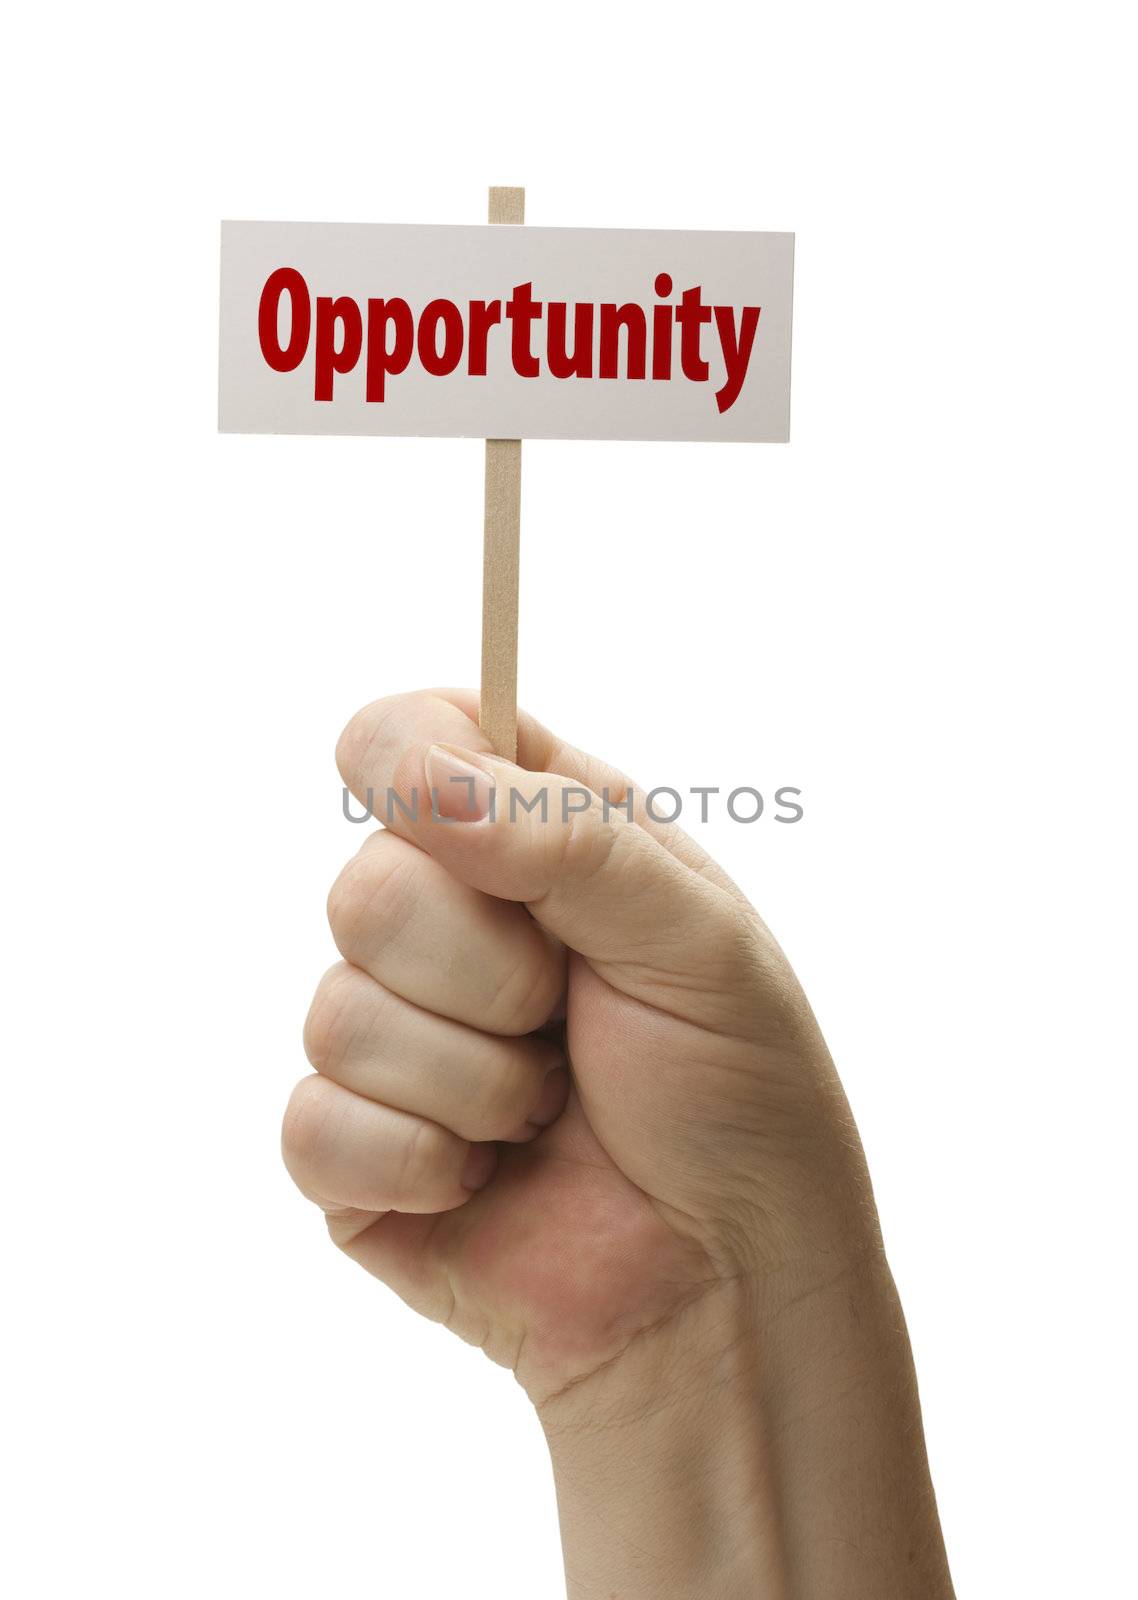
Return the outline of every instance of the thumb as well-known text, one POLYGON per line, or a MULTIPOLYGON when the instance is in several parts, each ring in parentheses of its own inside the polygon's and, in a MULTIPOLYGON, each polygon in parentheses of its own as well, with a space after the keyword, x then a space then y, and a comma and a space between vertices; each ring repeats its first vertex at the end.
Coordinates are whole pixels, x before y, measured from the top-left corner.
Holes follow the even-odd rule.
POLYGON ((725 1025, 724 1002, 748 991, 742 977, 755 966, 756 921, 735 897, 685 865, 631 818, 623 792, 619 802, 556 774, 529 771, 494 756, 438 744, 406 754, 411 770, 400 772, 397 787, 405 794, 419 787, 424 803, 409 830, 417 843, 466 884, 496 897, 524 903, 536 920, 624 991, 706 1025, 725 1025))

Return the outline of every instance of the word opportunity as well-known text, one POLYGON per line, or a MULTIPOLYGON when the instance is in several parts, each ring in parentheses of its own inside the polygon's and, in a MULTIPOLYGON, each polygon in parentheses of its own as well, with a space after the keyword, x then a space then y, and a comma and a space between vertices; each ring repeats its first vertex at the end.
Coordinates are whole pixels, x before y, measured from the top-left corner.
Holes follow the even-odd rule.
POLYGON ((789 438, 794 235, 782 233, 479 226, 258 222, 224 222, 221 231, 219 425, 224 432, 782 442, 789 438))
POLYGON ((506 332, 511 369, 521 378, 537 379, 545 369, 555 379, 635 380, 708 382, 712 370, 702 348, 705 335, 717 341, 725 378, 713 394, 720 413, 729 410, 743 389, 763 307, 705 303, 701 285, 686 287, 672 304, 673 278, 667 271, 654 276, 655 303, 580 302, 535 298, 533 281, 515 285, 508 298, 457 300, 434 296, 417 313, 403 296, 368 296, 364 305, 350 295, 313 294, 304 275, 293 266, 279 266, 267 276, 258 304, 258 338, 263 359, 275 373, 290 373, 301 365, 313 340, 314 400, 325 403, 333 401, 336 375, 352 372, 363 358, 366 403, 383 404, 390 379, 405 373, 413 360, 429 376, 446 377, 462 367, 468 376, 484 378, 494 330, 506 332), (288 336, 281 340, 282 302, 287 305, 288 336))

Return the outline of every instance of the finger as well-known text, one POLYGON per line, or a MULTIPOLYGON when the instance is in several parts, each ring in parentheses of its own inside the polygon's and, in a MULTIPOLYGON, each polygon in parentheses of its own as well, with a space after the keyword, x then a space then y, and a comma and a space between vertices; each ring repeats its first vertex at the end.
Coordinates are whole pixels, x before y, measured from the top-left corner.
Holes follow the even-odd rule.
POLYGON ((439 1213, 461 1205, 491 1178, 498 1156, 493 1144, 472 1144, 438 1125, 362 1097, 316 1073, 297 1084, 285 1114, 281 1143, 285 1164, 301 1191, 325 1209, 382 1212, 439 1213))
POLYGON ((704 1026, 747 1035, 752 1022, 749 997, 761 928, 748 907, 677 860, 658 840, 586 790, 554 774, 531 773, 485 754, 437 746, 411 749, 387 778, 403 794, 436 792, 437 808, 406 815, 399 825, 451 875, 483 893, 525 904, 534 918, 624 992, 704 1026))
MULTIPOLYGON (((494 752, 478 726, 478 695, 471 690, 441 689, 388 697, 372 703, 354 717, 340 738, 336 759, 346 784, 361 804, 369 804, 380 820, 388 820, 387 785, 381 774, 393 772, 400 758, 412 747, 441 743, 487 754, 494 752)), ((627 810, 629 793, 633 793, 633 818, 680 861, 746 904, 745 898, 723 869, 676 824, 656 821, 644 806, 642 792, 618 769, 560 739, 529 714, 518 713, 518 764, 530 770, 555 773, 608 798, 613 808, 627 810)), ((392 809, 391 824, 398 829, 400 818, 397 806, 392 809)))
POLYGON ((405 757, 396 781, 407 784, 418 767, 423 787, 439 795, 439 814, 421 817, 416 837, 449 872, 487 894, 526 904, 534 917, 573 949, 591 959, 612 961, 673 948, 682 953, 679 965, 686 970, 699 961, 699 936, 711 931, 700 924, 721 914, 727 897, 676 860, 653 836, 604 804, 603 798, 554 774, 529 772, 491 756, 437 745, 405 757))
POLYGON ((450 876, 438 862, 389 830, 378 831, 344 869, 328 897, 329 918, 335 943, 345 959, 406 1000, 435 1013, 492 1033, 527 1034, 547 1022, 560 1002, 564 987, 564 952, 519 906, 490 898, 450 876))
POLYGON ((434 1122, 469 1141, 524 1141, 531 1139, 558 1117, 569 1092, 565 1058, 560 1045, 542 1038, 504 1038, 484 1033, 419 1008, 386 989, 355 967, 342 963, 329 971, 319 985, 305 1025, 305 1051, 316 1070, 358 1095, 434 1122))

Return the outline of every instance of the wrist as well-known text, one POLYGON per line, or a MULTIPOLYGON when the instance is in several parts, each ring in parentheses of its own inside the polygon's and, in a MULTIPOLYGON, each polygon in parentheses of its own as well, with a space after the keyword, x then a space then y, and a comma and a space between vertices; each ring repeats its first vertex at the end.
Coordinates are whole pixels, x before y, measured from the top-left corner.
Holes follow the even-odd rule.
POLYGON ((620 1356, 537 1407, 552 1457, 562 1530, 569 1600, 607 1600, 614 1592, 624 1600, 678 1600, 688 1596, 722 1600, 785 1593, 775 1488, 754 1419, 761 1401, 756 1346, 747 1295, 737 1283, 723 1283, 665 1323, 641 1333, 620 1356))
POLYGON ((558 1489, 569 1599, 676 1600, 756 1600, 825 1600, 837 1593, 854 1600, 944 1600, 952 1595, 928 1473, 909 1347, 890 1274, 878 1248, 855 1257, 818 1258, 815 1271, 723 1282, 669 1321, 640 1335, 618 1358, 539 1405, 558 1489))

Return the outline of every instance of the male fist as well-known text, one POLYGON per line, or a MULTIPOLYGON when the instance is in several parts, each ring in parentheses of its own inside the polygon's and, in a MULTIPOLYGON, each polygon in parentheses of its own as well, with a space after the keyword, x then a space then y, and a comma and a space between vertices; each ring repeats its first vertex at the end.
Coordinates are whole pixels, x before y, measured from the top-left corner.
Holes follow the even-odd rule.
POLYGON ((522 719, 518 767, 494 756, 478 730, 473 696, 449 692, 401 696, 373 703, 349 724, 337 751, 345 784, 380 815, 389 788, 402 799, 332 887, 328 915, 343 961, 322 980, 306 1025, 306 1050, 317 1073, 299 1083, 285 1119, 285 1159, 300 1188, 325 1209, 334 1241, 416 1307, 510 1366, 539 1404, 728 1281, 770 1271, 851 1235, 847 1206, 861 1168, 832 1068, 810 1012, 781 952, 741 893, 679 828, 654 823, 635 801, 628 821, 628 779, 522 719))
POLYGON ((377 701, 355 717, 339 742, 338 761, 348 788, 388 820, 344 870, 330 894, 330 923, 343 960, 321 981, 305 1029, 314 1074, 297 1085, 284 1120, 284 1158, 299 1187, 324 1210, 334 1242, 414 1306, 511 1368, 537 1405, 553 1454, 571 1595, 705 1600, 746 1595, 930 1599, 951 1594, 928 1480, 908 1342, 883 1254, 860 1145, 818 1027, 780 950, 742 894, 678 827, 653 822, 619 773, 522 718, 518 766, 494 756, 476 725, 476 696, 444 690, 377 701))

